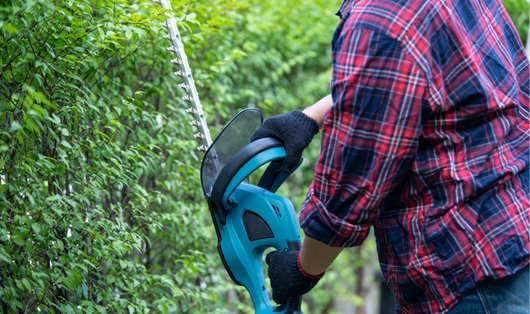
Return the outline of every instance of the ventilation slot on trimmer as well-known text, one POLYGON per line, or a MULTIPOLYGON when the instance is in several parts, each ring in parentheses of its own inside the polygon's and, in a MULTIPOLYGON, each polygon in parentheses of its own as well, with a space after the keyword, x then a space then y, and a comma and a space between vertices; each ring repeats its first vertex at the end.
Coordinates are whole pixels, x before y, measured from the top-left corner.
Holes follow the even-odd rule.
POLYGON ((273 205, 271 205, 273 209, 276 214, 277 217, 281 218, 281 214, 279 208, 277 206, 273 205))
POLYGON ((268 238, 273 238, 274 235, 269 226, 262 217, 250 211, 246 211, 243 218, 244 224, 249 240, 252 241, 268 238))

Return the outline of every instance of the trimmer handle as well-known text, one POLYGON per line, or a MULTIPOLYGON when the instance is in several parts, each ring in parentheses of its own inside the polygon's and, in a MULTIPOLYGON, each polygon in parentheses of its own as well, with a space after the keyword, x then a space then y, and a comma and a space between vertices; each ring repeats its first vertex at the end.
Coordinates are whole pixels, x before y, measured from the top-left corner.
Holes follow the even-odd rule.
MULTIPOLYGON (((286 157, 286 153, 282 143, 274 138, 263 138, 250 143, 232 157, 228 163, 223 168, 219 174, 214 184, 209 202, 210 208, 217 213, 221 224, 225 225, 227 213, 230 208, 230 197, 236 188, 253 172, 265 164, 272 161, 281 161, 286 157)), ((291 173, 284 173, 280 171, 278 163, 272 162, 267 169, 261 179, 258 185, 274 193, 281 184, 288 178, 291 173)), ((301 164, 302 158, 293 171, 301 164)))

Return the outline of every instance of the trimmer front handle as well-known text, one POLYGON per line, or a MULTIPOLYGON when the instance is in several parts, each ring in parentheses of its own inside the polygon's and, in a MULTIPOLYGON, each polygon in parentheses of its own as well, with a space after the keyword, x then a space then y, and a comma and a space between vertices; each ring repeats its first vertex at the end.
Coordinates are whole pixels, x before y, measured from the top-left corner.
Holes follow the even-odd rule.
POLYGON ((236 188, 251 174, 266 163, 271 162, 258 183, 259 186, 273 193, 280 187, 283 183, 299 166, 302 162, 304 158, 301 158, 297 166, 289 173, 282 172, 279 168, 279 163, 273 161, 281 161, 286 157, 286 153, 282 143, 273 138, 264 138, 255 141, 249 144, 230 159, 230 160, 221 171, 214 184, 209 202, 214 202, 209 205, 217 208, 221 223, 225 224, 227 211, 231 209, 231 205, 230 197, 236 188))

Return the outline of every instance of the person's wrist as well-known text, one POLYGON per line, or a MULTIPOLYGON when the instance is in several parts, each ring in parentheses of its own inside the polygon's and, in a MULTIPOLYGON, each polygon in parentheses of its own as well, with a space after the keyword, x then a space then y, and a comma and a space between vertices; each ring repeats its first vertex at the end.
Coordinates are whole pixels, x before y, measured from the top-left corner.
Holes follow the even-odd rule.
POLYGON ((300 252, 297 257, 297 263, 298 269, 303 276, 307 278, 312 280, 316 280, 320 279, 324 276, 325 272, 325 271, 320 274, 316 275, 310 274, 305 271, 302 266, 300 260, 300 252))
POLYGON ((313 112, 315 111, 310 108, 312 107, 310 107, 305 109, 301 112, 303 113, 307 116, 312 119, 318 124, 318 125, 319 130, 322 126, 321 123, 318 122, 322 120, 318 115, 317 112, 313 112))
POLYGON ((302 112, 308 116, 309 117, 315 120, 316 121, 314 114, 311 109, 310 107, 305 109, 302 112))

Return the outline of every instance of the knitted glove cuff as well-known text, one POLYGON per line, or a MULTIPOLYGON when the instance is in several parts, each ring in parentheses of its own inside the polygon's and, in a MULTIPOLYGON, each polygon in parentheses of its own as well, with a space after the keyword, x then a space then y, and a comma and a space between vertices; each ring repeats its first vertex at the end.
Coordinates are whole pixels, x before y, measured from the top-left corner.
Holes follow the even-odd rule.
POLYGON ((290 113, 295 120, 296 122, 297 120, 300 125, 300 126, 313 131, 313 135, 317 134, 319 131, 319 126, 317 122, 306 114, 299 110, 292 110, 290 113))
POLYGON ((311 275, 305 272, 301 266, 300 259, 300 254, 298 254, 297 261, 298 270, 299 270, 301 274, 307 278, 312 280, 316 280, 320 279, 324 276, 325 272, 319 275, 311 275))

